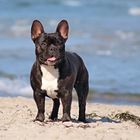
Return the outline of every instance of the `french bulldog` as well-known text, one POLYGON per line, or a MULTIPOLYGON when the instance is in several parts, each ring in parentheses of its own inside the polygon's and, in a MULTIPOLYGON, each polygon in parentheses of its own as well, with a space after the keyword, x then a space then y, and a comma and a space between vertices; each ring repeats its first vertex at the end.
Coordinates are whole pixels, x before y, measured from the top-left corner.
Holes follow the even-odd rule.
POLYGON ((44 111, 45 113, 45 95, 53 100, 53 106, 51 114, 49 118, 49 119, 53 120, 57 120, 60 103, 59 99, 60 101, 61 99, 63 110, 62 122, 71 120, 70 110, 71 112, 72 95, 72 91, 74 87, 76 91, 78 96, 79 108, 79 116, 78 120, 84 122, 86 122, 85 114, 86 106, 86 101, 88 93, 89 88, 88 79, 88 72, 81 57, 75 53, 65 51, 65 45, 66 41, 68 38, 69 26, 67 21, 65 20, 60 21, 54 33, 46 33, 42 24, 39 20, 34 20, 32 24, 31 31, 31 37, 35 45, 35 49, 36 59, 32 67, 30 78, 31 86, 33 90, 33 96, 37 106, 38 112, 35 121, 38 121, 43 122, 45 118, 44 111))

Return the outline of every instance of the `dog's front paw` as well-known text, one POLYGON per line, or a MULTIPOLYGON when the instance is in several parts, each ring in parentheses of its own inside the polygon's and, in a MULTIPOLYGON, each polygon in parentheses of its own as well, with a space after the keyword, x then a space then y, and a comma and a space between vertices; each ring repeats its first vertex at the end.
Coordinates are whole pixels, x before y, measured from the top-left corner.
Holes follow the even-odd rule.
POLYGON ((37 115, 34 121, 38 121, 42 122, 46 119, 45 118, 44 114, 41 113, 37 115))
POLYGON ((64 113, 62 119, 61 118, 62 122, 70 121, 71 119, 71 117, 66 113, 64 113))

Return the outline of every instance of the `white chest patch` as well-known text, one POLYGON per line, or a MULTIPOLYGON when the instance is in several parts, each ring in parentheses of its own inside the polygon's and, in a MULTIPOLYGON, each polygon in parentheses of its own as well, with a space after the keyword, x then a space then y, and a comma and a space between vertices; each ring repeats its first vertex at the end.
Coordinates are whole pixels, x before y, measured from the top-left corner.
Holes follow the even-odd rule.
POLYGON ((57 90, 58 90, 58 84, 59 72, 57 68, 56 70, 53 66, 41 65, 42 77, 42 84, 41 88, 42 90, 46 90, 47 91, 47 95, 52 98, 55 99, 53 98, 58 98, 57 96, 57 92, 54 91, 57 90))

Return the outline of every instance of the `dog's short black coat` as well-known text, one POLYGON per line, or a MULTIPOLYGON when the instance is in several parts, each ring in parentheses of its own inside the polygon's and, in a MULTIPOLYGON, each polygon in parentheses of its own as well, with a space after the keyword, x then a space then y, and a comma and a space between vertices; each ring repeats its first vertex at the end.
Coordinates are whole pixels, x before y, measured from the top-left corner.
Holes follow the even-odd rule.
POLYGON ((53 102, 53 107, 52 112, 50 116, 50 119, 55 120, 57 119, 58 115, 59 106, 60 104, 59 100, 60 98, 63 106, 63 114, 62 121, 67 121, 71 120, 70 114, 72 98, 72 92, 73 88, 75 88, 78 96, 79 106, 79 116, 78 120, 84 122, 86 122, 85 116, 86 102, 89 87, 88 82, 88 73, 86 68, 81 57, 75 53, 73 53, 65 51, 65 43, 68 37, 69 27, 68 23, 66 20, 62 20, 58 25, 55 33, 45 33, 44 30, 43 26, 40 21, 36 20, 32 23, 31 31, 31 35, 32 39, 35 44, 35 48, 36 60, 32 67, 30 78, 31 84, 32 90, 33 88, 34 97, 38 110, 38 112, 35 120, 43 122, 45 118, 44 114, 45 110, 45 96, 52 98, 53 102))

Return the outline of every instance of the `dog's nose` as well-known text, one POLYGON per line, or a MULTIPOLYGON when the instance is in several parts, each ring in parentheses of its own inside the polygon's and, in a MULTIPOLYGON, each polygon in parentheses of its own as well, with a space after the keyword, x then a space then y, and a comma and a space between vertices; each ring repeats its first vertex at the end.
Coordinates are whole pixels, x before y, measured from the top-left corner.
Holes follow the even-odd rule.
POLYGON ((54 55, 57 49, 56 46, 52 45, 51 45, 49 49, 49 51, 50 55, 54 55))
POLYGON ((50 51, 56 51, 56 47, 54 46, 50 48, 50 51))

